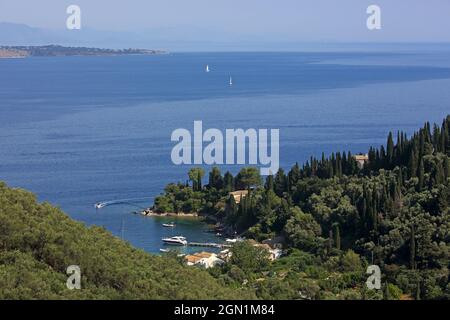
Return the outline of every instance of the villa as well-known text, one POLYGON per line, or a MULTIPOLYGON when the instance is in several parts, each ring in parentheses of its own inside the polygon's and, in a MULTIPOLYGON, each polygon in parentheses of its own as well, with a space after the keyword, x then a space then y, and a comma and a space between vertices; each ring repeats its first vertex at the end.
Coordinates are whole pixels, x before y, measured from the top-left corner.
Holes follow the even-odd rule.
POLYGON ((248 192, 248 190, 237 190, 239 191, 230 192, 229 195, 233 196, 236 203, 237 204, 239 204, 243 197, 247 196, 248 192))
POLYGON ((282 250, 278 248, 271 248, 268 244, 264 244, 256 243, 252 246, 265 249, 268 253, 268 259, 272 261, 273 261, 281 257, 282 253, 282 250))
POLYGON ((369 159, 367 154, 358 154, 360 155, 355 155, 354 157, 357 162, 359 168, 362 169, 364 167, 365 163, 367 163, 369 159))
POLYGON ((192 266, 197 265, 206 268, 210 268, 223 263, 224 261, 218 257, 215 253, 203 252, 198 252, 200 253, 195 253, 191 255, 186 255, 185 258, 186 263, 188 266, 192 266))

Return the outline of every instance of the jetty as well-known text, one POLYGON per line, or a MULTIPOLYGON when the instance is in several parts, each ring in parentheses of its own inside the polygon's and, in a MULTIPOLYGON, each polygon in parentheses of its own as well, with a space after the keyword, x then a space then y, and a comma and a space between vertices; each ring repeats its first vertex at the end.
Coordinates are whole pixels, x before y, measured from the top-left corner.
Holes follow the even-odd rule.
POLYGON ((188 246, 205 247, 223 248, 230 248, 233 246, 229 244, 211 243, 213 242, 208 243, 194 242, 188 242, 188 246))

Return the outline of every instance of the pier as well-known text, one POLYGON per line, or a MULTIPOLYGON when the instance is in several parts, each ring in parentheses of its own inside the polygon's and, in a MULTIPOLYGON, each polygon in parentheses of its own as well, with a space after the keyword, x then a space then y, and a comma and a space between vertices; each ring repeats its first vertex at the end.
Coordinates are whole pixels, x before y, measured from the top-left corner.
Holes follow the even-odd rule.
POLYGON ((224 248, 230 248, 233 246, 229 244, 212 243, 208 243, 192 242, 188 242, 188 246, 206 247, 224 248))

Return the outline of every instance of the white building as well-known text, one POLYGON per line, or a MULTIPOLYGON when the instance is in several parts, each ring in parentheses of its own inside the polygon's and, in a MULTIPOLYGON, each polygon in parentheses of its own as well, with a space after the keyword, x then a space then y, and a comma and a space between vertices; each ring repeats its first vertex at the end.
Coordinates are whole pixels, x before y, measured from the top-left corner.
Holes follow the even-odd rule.
POLYGON ((223 263, 225 262, 222 259, 218 258, 216 254, 215 253, 203 252, 199 252, 201 253, 197 253, 190 255, 186 255, 185 258, 187 265, 191 266, 196 265, 202 266, 202 267, 206 268, 210 268, 223 263))

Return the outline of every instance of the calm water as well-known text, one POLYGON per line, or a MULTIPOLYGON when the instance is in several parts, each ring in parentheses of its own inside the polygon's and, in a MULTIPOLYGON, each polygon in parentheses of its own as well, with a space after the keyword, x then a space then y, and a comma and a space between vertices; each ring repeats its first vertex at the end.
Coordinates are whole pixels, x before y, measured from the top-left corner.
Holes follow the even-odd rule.
MULTIPOLYGON (((215 241, 214 235, 204 232, 205 225, 189 219, 179 220, 175 231, 161 228, 161 223, 170 219, 141 217, 130 212, 151 204, 154 196, 160 193, 167 183, 186 180, 189 167, 172 165, 170 158, 171 147, 170 134, 176 128, 193 129, 193 120, 203 120, 203 128, 280 128, 280 159, 282 167, 288 168, 296 161, 303 162, 310 156, 339 150, 366 151, 369 146, 384 143, 388 131, 400 129, 410 133, 427 121, 439 121, 450 112, 450 51, 443 49, 435 52, 383 53, 219 53, 174 54, 157 56, 110 57, 73 57, 0 60, 0 179, 12 186, 19 186, 37 193, 40 200, 47 200, 59 206, 74 218, 89 224, 103 225, 113 233, 150 252, 157 252, 162 247, 160 237, 167 235, 182 234, 192 241, 215 241), (95 202, 130 198, 146 198, 132 203, 110 206, 96 212, 93 206, 95 202), (210 65, 211 73, 204 73, 206 63, 210 65), (227 84, 231 75, 235 84, 231 87, 227 84)), ((226 167, 235 173, 239 167, 226 167)))

